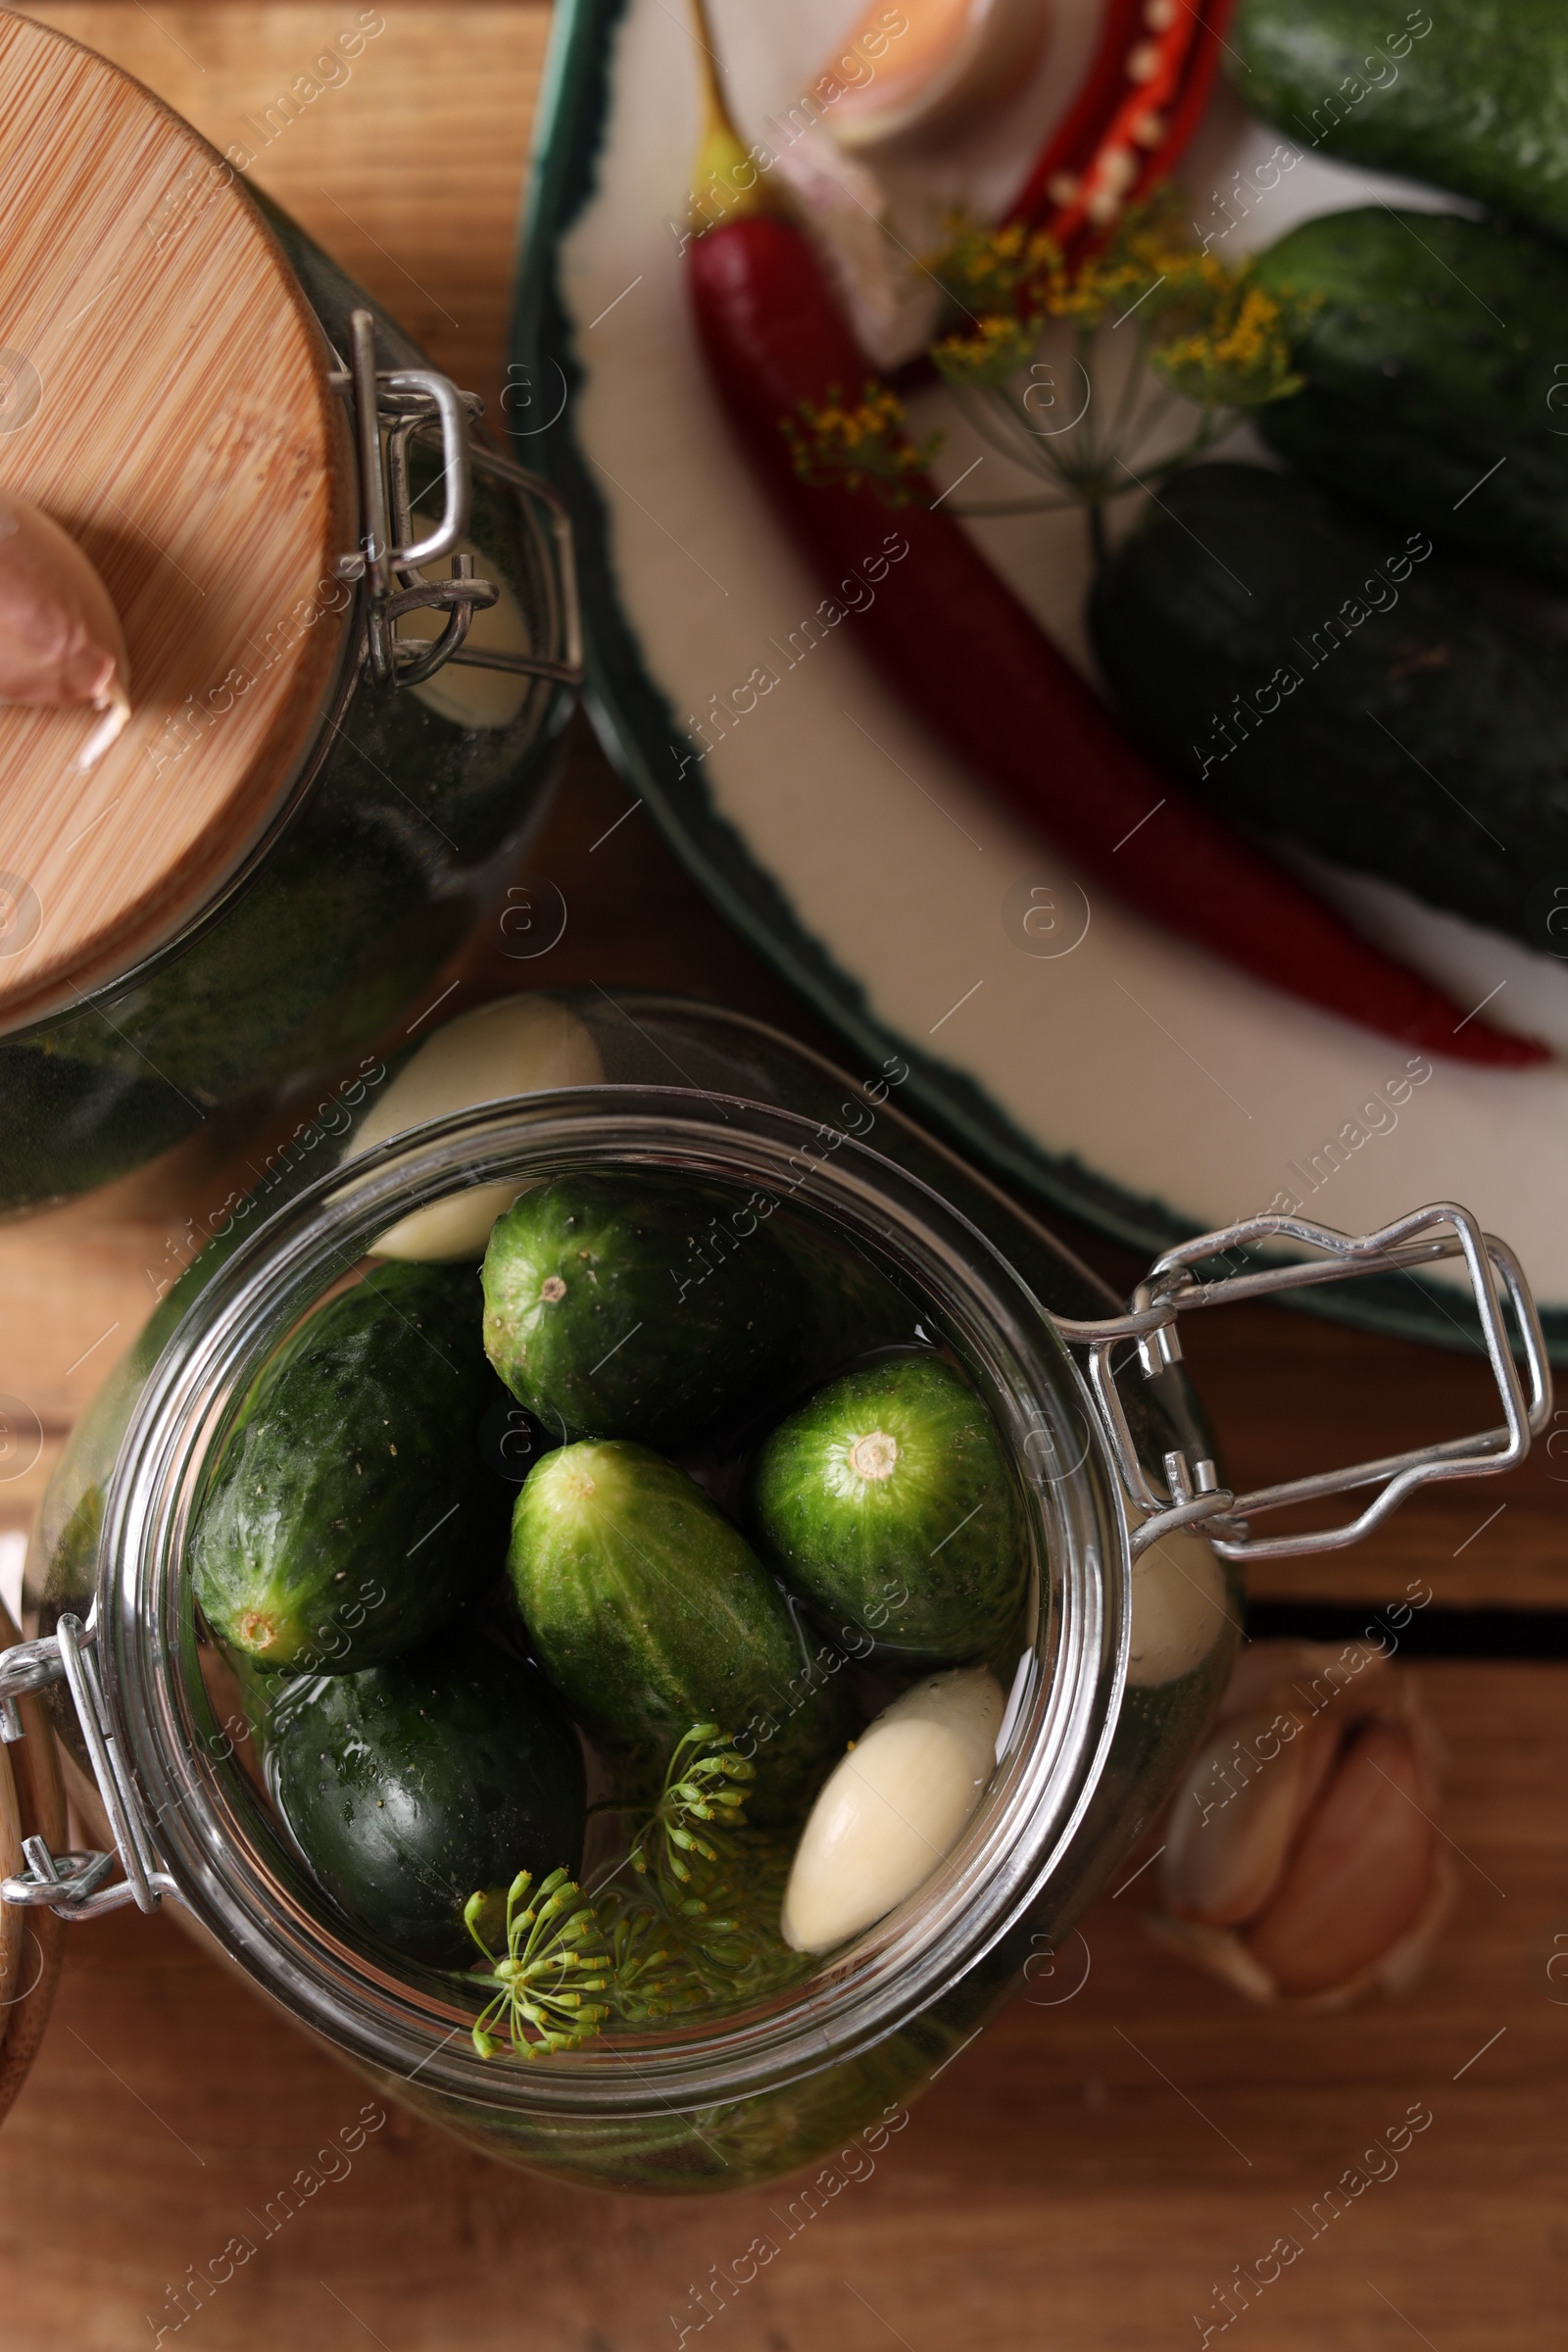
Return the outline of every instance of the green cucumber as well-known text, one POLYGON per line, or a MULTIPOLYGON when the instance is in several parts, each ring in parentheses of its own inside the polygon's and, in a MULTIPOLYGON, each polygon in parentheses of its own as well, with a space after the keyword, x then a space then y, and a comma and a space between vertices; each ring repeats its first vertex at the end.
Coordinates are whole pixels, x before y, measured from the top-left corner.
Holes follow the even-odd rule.
POLYGON ((540 1877, 561 1866, 575 1876, 582 1854, 586 1802, 583 1755, 574 1731, 540 1674, 500 1647, 466 1616, 394 1663, 352 1674, 298 1678, 253 1672, 243 1678, 273 1804, 314 1876, 342 1913, 412 1958, 453 1967, 476 1957, 462 1916, 474 1891, 502 1892, 523 1868, 540 1877))
POLYGON ((956 1664, 986 1657, 1014 1624, 1023 1592, 1027 1560, 1015 1485, 994 1423, 967 1381, 943 1356, 908 1352, 858 1370, 827 1385, 768 1438, 758 1459, 753 1507, 769 1555, 833 1639, 867 1655, 865 1646, 908 1667, 956 1664))
POLYGON ((631 1768, 629 1787, 659 1768, 692 1724, 710 1721, 732 1734, 759 1770, 748 1811, 759 1822, 780 1819, 798 1806, 842 1743, 845 1724, 834 1658, 810 1655, 784 1595, 742 1537, 685 1473, 642 1445, 617 1441, 576 1444, 549 1454, 534 1468, 516 1499, 508 1567, 535 1654, 579 1720, 631 1768))
POLYGON ((1229 73, 1246 108, 1277 124, 1290 138, 1339 162, 1365 164, 1458 192, 1563 235, 1568 235, 1568 13, 1558 0, 1463 0, 1463 6, 1431 11, 1387 0, 1244 0, 1228 36, 1229 73))
POLYGON ((799 1378, 810 1328, 809 1304, 790 1261, 740 1195, 706 1185, 620 1169, 564 1175, 523 1195, 494 1227, 484 1262, 485 1345, 498 1373, 528 1411, 563 1439, 628 1438, 679 1452, 719 1442, 760 1405, 799 1378))
POLYGON ((1374 206, 1303 221, 1256 261, 1262 287, 1302 305, 1306 320, 1292 357, 1307 383, 1299 395, 1257 412, 1258 428, 1275 452, 1333 490, 1398 519, 1421 525, 1455 548, 1559 585, 1568 580, 1568 251, 1499 223, 1374 206))
POLYGON ((1119 713, 1152 753, 1226 815, 1404 887, 1432 904, 1541 946, 1537 896, 1544 874, 1568 871, 1568 649, 1520 612, 1489 601, 1466 575, 1446 569, 1424 534, 1359 518, 1299 478, 1253 466, 1211 465, 1177 475, 1100 577, 1089 614, 1096 654, 1119 713))
POLYGON ((481 1459, 478 1432, 500 1392, 480 1348, 480 1290, 470 1270, 388 1262, 318 1311, 286 1344, 259 1377, 200 1513, 192 1544, 194 1592, 208 1622, 225 1644, 273 1668, 348 1674, 394 1659, 447 1615, 478 1577, 500 1566, 509 1491, 481 1459))

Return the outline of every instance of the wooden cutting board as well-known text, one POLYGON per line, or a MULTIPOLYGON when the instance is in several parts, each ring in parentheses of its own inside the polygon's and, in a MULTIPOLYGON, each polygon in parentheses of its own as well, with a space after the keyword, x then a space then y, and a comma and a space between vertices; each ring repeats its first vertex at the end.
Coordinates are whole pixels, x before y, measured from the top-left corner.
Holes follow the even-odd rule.
MULTIPOLYGON (((667 2206, 584 2196, 505 2172, 394 2113, 343 2169, 322 2152, 368 2096, 348 2074, 198 1954, 169 1922, 125 1915, 73 1930, 54 2028, 0 2140, 0 2297, 8 2352, 66 2352, 174 2339, 178 2283, 244 2231, 260 2249, 178 2333, 200 2352, 339 2352, 363 2341, 405 2352, 651 2352, 679 2342, 734 2352, 1130 2352, 1196 2342, 1215 2285, 1264 2253, 1414 2100, 1434 2113, 1394 2179, 1358 2199, 1221 2341, 1250 2352, 1543 2351, 1568 2318, 1568 1668, 1452 1663, 1422 1670, 1449 1755, 1447 1812, 1463 1891, 1428 1978, 1407 2001, 1311 2021, 1264 2015, 1153 1955, 1136 1926, 1137 1885, 1086 1921, 1087 1980, 1063 1954, 1063 2001, 1017 2004, 952 2067, 866 2178, 836 2194, 808 2226, 776 2195, 667 2206), (699 2334, 691 2293, 761 2231, 786 2238, 782 2257, 699 2334), (267 2237, 267 2211, 305 2168, 334 2173, 267 2237)), ((388 3, 349 81, 303 103, 257 160, 255 174, 466 383, 495 399, 523 154, 548 20, 542 7, 388 3)), ((64 1432, 181 1259, 189 1216, 222 1196, 261 1139, 231 1127, 105 1199, 0 1231, 0 1385, 29 1418, 0 1465, 0 1527, 24 1525, 64 1432)), ((1188 1352, 1242 1473, 1259 1478, 1474 1424, 1483 1391, 1466 1362, 1259 1307, 1198 1327, 1188 1352)), ((531 978, 686 989, 828 1042, 691 889, 586 738, 530 866, 565 893, 567 933, 531 978)), ((1386 1602, 1418 1576, 1446 1599, 1568 1602, 1568 1496, 1547 1454, 1515 1479, 1437 1493, 1357 1552, 1273 1567, 1256 1591, 1386 1602)), ((294 83, 354 7, 126 4, 33 10, 110 52, 222 144, 294 83)), ((481 948, 463 984, 475 993, 515 985, 517 967, 481 948)), ((1124 1286, 1138 1269, 1102 1243, 1076 1238, 1124 1286)))

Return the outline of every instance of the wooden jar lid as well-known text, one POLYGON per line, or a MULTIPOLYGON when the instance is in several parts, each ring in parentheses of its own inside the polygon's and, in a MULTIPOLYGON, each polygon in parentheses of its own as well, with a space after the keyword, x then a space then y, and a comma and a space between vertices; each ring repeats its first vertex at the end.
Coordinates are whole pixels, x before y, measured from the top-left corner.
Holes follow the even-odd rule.
POLYGON ((95 717, 84 709, 0 708, 0 1031, 63 1012, 150 955, 206 906, 275 816, 318 731, 342 646, 350 593, 332 582, 334 559, 356 541, 352 446, 324 337, 274 238, 230 167, 182 120, 119 69, 58 31, 0 13, 0 488, 35 502, 79 541, 108 585, 127 639, 132 715, 118 742, 87 776, 74 763, 95 717))

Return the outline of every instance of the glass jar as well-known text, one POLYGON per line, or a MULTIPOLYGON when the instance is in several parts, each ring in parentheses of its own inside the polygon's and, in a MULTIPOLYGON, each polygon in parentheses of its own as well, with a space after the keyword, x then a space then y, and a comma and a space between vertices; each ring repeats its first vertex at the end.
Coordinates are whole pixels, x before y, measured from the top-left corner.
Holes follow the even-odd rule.
MULTIPOLYGON (((0 1695, 51 1689, 86 1816, 103 1823, 102 1855, 42 1857, 3 1896, 82 1915, 119 1902, 175 1899, 205 1937, 386 2092, 488 2153, 590 2185, 678 2193, 754 2184, 899 2126, 906 2104, 1027 1975, 1051 1972, 1074 1923, 1164 1800, 1223 1689, 1240 1634, 1237 1557, 1252 1544, 1238 1498, 1225 1491, 1179 1361, 1171 1291, 1198 1304, 1190 1281, 1153 1275, 1125 1312, 1067 1250, 904 1117, 893 1099, 907 1070, 897 1059, 857 1080, 755 1022, 666 998, 581 993, 552 999, 594 1080, 468 1108, 394 1135, 304 1181, 245 1239, 243 1218, 194 1265, 68 1446, 46 1500, 27 1567, 40 1637, 0 1659, 0 1695), (964 1363, 1004 1438, 1027 1523, 1033 1581, 1023 1632, 998 1666, 1011 1690, 990 1788, 958 1843, 916 1893, 796 1986, 736 2014, 613 2034, 528 2065, 478 2057, 467 2038, 477 2002, 354 1931, 317 1891, 244 1766, 244 1725, 211 1695, 213 1656, 192 1605, 185 1542, 211 1467, 261 1365, 306 1312, 363 1268, 368 1250, 434 1202, 607 1163, 681 1173, 732 1191, 731 1247, 767 1213, 805 1220, 878 1264, 920 1298, 922 1322, 964 1363), (1111 1358, 1132 1341, 1131 1379, 1111 1358), (104 1883, 117 1850, 126 1876, 104 1883)), ((1504 1345, 1497 1370, 1505 1427, 1470 1443, 1465 1467, 1507 1466, 1549 1413, 1549 1381, 1529 1299, 1501 1244, 1485 1246, 1515 1310, 1529 1392, 1504 1345)), ((1457 1471, 1460 1446, 1299 1485, 1312 1492, 1457 1471)))
POLYGON ((72 767, 74 712, 0 711, 11 787, 0 856, 0 1212, 63 1197, 112 1179, 170 1148, 220 1105, 343 1065, 422 996, 504 889, 522 841, 542 811, 580 671, 568 526, 557 496, 483 435, 475 396, 457 392, 384 312, 188 127, 114 68, 48 28, 12 20, 3 34, 9 75, 26 80, 5 141, 24 144, 37 114, 66 157, 74 124, 99 126, 57 192, 68 242, 111 166, 148 172, 149 217, 93 316, 99 331, 85 353, 45 318, 25 362, 40 394, 27 412, 0 417, 0 481, 51 509, 99 565, 129 641, 131 722, 89 776, 72 767), (122 453, 111 493, 65 506, 57 487, 103 474, 69 470, 79 413, 73 370, 90 361, 96 425, 122 453), (183 318, 209 266, 208 307, 229 291, 230 316, 182 330, 201 339, 161 372, 153 366, 171 308, 183 318), (70 835, 101 865, 81 888, 64 860, 70 835), (15 746, 36 748, 34 783, 17 778, 15 746), (255 552, 226 548, 226 509, 255 552), (174 522, 165 519, 169 472, 181 482, 174 522), (115 369, 101 368, 102 333, 114 336, 115 369))

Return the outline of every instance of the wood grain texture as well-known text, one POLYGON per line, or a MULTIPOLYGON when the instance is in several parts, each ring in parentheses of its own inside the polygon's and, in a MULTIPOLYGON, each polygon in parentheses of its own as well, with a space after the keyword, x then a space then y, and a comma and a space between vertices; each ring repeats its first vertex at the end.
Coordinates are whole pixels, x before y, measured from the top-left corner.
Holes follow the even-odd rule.
POLYGON ((141 9, 128 0, 57 0, 24 12, 97 48, 157 91, 221 152, 238 145, 255 153, 247 172, 400 320, 440 366, 494 406, 501 390, 510 276, 525 156, 549 24, 547 6, 394 1, 363 11, 351 0, 284 0, 273 6, 227 0, 141 9), (329 82, 311 70, 343 31, 372 17, 384 23, 342 77, 329 82), (302 99, 294 86, 304 77, 318 81, 318 96, 302 99))
POLYGON ((154 948, 232 869, 279 805, 316 727, 347 624, 318 605, 318 583, 346 609, 330 566, 356 533, 344 416, 326 386, 327 346, 272 238, 233 177, 174 113, 98 56, 19 16, 0 18, 0 309, 11 373, 31 368, 37 407, 0 436, 0 489, 33 501, 67 528, 97 565, 121 617, 129 654, 131 719, 87 777, 74 770, 89 712, 12 706, 0 710, 0 863, 32 892, 31 920, 14 928, 0 971, 0 1011, 14 1021, 49 1013, 154 948))
MULTIPOLYGON (((16 1940, 6 1973, 0 1977, 0 1997, 5 2005, 0 2021, 0 2120, 4 2117, 24 2086, 49 2023, 65 1955, 66 1923, 45 1911, 7 1912, 7 1936, 16 1940)), ((55 1853, 67 1849, 67 1814, 56 1750, 40 1699, 33 1695, 19 1702, 24 1738, 0 1750, 0 1758, 10 1782, 17 1841, 40 1834, 55 1853)), ((0 1650, 16 1643, 19 1630, 0 1605, 0 1650)), ((17 1869, 7 1844, 4 1870, 17 1869)))
MULTIPOLYGON (((566 2192, 492 2166, 396 2115, 343 2167, 321 2152, 367 2099, 353 2078, 203 1958, 169 1921, 125 1917, 74 1931, 54 2027, 0 2139, 0 2296, 6 2352, 114 2352, 158 2338, 209 2352, 379 2344, 397 2352, 656 2352, 698 2316, 689 2293, 765 2230, 783 2251, 688 2347, 771 2352, 1128 2352, 1197 2343, 1215 2286, 1293 2230, 1304 2253, 1223 2337, 1248 2352, 1544 2351, 1568 2318, 1566 2052, 1568 2030, 1568 1672, 1545 1666, 1442 1665, 1421 1678, 1449 1751, 1446 1828, 1457 1845, 1462 1896, 1428 1976, 1408 1999, 1324 2020, 1264 2015, 1151 1951, 1136 1924, 1142 1882, 1086 1921, 1087 1983, 1078 1944, 948 2071, 866 2177, 789 2236, 788 2197, 658 2206, 566 2192), (1415 2100, 1434 2114, 1390 2179, 1309 2237, 1312 2205, 1415 2100), (178 2330, 177 2285, 241 2232, 258 2250, 178 2330), (307 2167, 338 2173, 268 2237, 267 2205, 307 2167)), ((256 172, 468 381, 493 391, 541 11, 395 5, 353 80, 292 125, 256 172), (463 326, 418 312, 400 270, 437 291, 463 326)), ((0 1524, 24 1524, 54 1446, 181 1260, 189 1230, 270 1140, 235 1117, 98 1200, 0 1230, 0 1385, 32 1419, 0 1463, 0 1524)), ((822 1046, 811 1020, 695 893, 584 734, 530 867, 564 890, 568 930, 529 981, 669 986, 754 1012, 822 1046)), ((1259 1306, 1198 1326, 1188 1351, 1229 1452, 1257 1478, 1474 1420, 1480 1392, 1464 1361, 1259 1306)), ((1272 1567, 1255 1589, 1385 1600, 1420 1572, 1451 1599, 1565 1600, 1564 1493, 1541 1459, 1526 1474, 1419 1500, 1359 1553, 1272 1567)), ((353 9, 170 6, 37 11, 98 41, 218 135, 353 9)), ((478 943, 457 1002, 517 983, 495 941, 478 943)), ((1123 1251, 1073 1236, 1124 1288, 1138 1269, 1123 1251)))
POLYGON ((8 2352, 94 2352, 145 2341, 190 2307, 169 2293, 238 2235, 256 2247, 177 2337, 208 2352, 377 2343, 401 2352, 662 2352, 698 2314, 689 2293, 765 2232, 781 2252, 689 2345, 759 2352, 1129 2352, 1198 2343, 1192 2314, 1216 2317, 1211 2289, 1290 2232, 1303 2252, 1222 2338, 1257 2352, 1396 2352, 1416 2328, 1440 2352, 1546 2352, 1568 2319, 1568 2153, 1562 2118, 1568 1985, 1547 1970, 1568 1945, 1568 1828, 1560 1798, 1568 1751, 1559 1669, 1443 1666, 1422 1677, 1451 1753, 1448 1829, 1462 1850, 1460 1903, 1427 1978, 1405 2001, 1309 2021, 1258 2012, 1152 1952, 1134 1917, 1140 1886, 1099 1906, 1057 1965, 954 2064, 880 2156, 806 2221, 798 2188, 675 2205, 586 2195, 512 2175, 395 2113, 346 2163, 323 2152, 367 2102, 363 2086, 198 1955, 171 1923, 124 1916, 75 1931, 52 2034, 0 2139, 0 2278, 8 2352), (1325 2192, 1415 2103, 1433 2116, 1390 2176, 1326 2219, 1325 2192), (325 2180, 283 2222, 277 2194, 302 2172, 325 2180))

